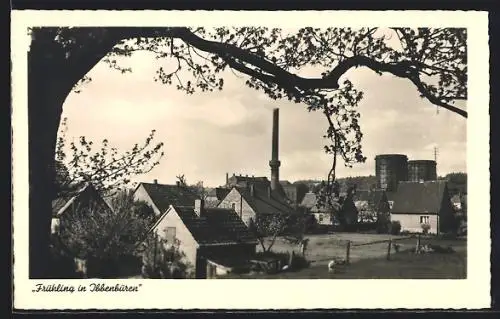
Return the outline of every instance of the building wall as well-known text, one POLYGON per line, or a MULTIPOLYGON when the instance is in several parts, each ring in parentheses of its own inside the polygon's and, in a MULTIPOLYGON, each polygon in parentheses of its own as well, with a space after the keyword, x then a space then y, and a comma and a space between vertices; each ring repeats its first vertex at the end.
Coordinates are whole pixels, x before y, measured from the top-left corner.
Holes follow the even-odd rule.
POLYGON ((290 199, 293 203, 297 203, 298 201, 298 191, 297 186, 293 185, 285 185, 287 186, 282 186, 285 194, 288 199, 290 199))
POLYGON ((163 212, 160 211, 153 202, 151 198, 146 191, 143 186, 144 185, 140 185, 136 190, 134 194, 134 199, 137 201, 144 201, 150 205, 153 209, 156 216, 157 217, 159 217, 163 212))
POLYGON ((52 217, 51 224, 51 234, 59 233, 60 223, 60 219, 56 217, 52 217))
POLYGON ((333 225, 332 216, 330 213, 313 213, 316 220, 319 225, 333 225))
POLYGON ((256 212, 252 208, 236 189, 233 188, 219 204, 218 207, 223 208, 232 208, 234 203, 234 208, 236 212, 248 227, 250 223, 250 219, 255 220, 256 216, 256 212))
POLYGON ((399 221, 401 225, 401 231, 405 231, 417 233, 422 233, 421 221, 420 223, 421 216, 429 216, 429 223, 431 226, 428 233, 436 234, 438 230, 438 216, 436 215, 421 213, 423 214, 391 214, 391 221, 399 221))
POLYGON ((175 227, 175 237, 179 243, 179 250, 186 255, 182 261, 189 263, 193 267, 193 271, 195 271, 196 260, 197 256, 197 249, 198 245, 194 238, 189 231, 180 218, 173 208, 159 223, 154 230, 161 238, 166 238, 166 227, 175 227))

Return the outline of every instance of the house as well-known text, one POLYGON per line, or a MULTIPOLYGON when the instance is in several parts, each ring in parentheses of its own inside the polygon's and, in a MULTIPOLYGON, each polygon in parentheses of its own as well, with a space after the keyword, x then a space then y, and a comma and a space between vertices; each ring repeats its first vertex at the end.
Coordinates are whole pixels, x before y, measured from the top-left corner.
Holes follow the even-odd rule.
POLYGON ((358 212, 358 222, 373 222, 377 221, 379 214, 384 213, 388 214, 390 209, 390 204, 386 192, 383 190, 374 189, 376 190, 356 190, 353 196, 354 203, 358 212))
POLYGON ((53 200, 52 201, 52 210, 51 233, 58 233, 62 223, 64 223, 64 219, 70 214, 80 208, 91 208, 89 207, 100 209, 111 210, 110 207, 91 183, 86 183, 72 191, 64 192, 53 200))
POLYGON ((310 190, 304 197, 300 205, 302 207, 312 214, 313 214, 318 224, 328 226, 338 225, 341 222, 348 226, 356 224, 358 219, 358 212, 354 203, 352 195, 344 194, 335 195, 333 202, 336 207, 334 208, 329 208, 319 204, 317 195, 310 190))
POLYGON ((427 224, 431 227, 427 232, 437 234, 453 230, 454 217, 454 210, 449 195, 446 181, 425 181, 423 182, 400 182, 398 186, 397 191, 394 195, 394 205, 391 211, 391 221, 400 221, 402 231, 417 232, 423 232, 422 224, 427 224))
POLYGON ((143 182, 138 185, 134 191, 134 199, 138 201, 144 201, 150 205, 153 209, 156 217, 161 216, 171 205, 178 206, 187 206, 192 205, 196 199, 200 199, 200 197, 192 188, 182 185, 178 182, 175 185, 161 184, 155 179, 152 184, 143 182))
POLYGON ((251 258, 256 250, 257 240, 242 221, 233 209, 217 208, 206 208, 203 200, 196 199, 193 206, 179 206, 171 205, 153 226, 152 231, 169 243, 175 243, 180 251, 184 256, 182 261, 189 265, 195 278, 211 278, 217 274, 223 274, 231 270, 235 265, 243 263, 251 258))
POLYGON ((287 181, 281 181, 274 186, 271 182, 267 177, 259 177, 244 175, 238 175, 234 174, 230 177, 226 174, 226 184, 224 188, 231 190, 233 187, 248 188, 252 185, 257 189, 266 189, 270 188, 274 198, 275 198, 291 207, 296 205, 298 199, 301 194, 302 190, 299 190, 296 185, 292 184, 287 181))
POLYGON ((205 202, 206 206, 211 207, 217 207, 219 203, 223 200, 225 196, 229 193, 230 189, 222 187, 216 187, 218 188, 213 188, 208 191, 206 196, 205 198, 205 202))
POLYGON ((224 198, 219 204, 218 207, 223 208, 229 208, 233 209, 247 226, 249 226, 259 218, 276 214, 293 215, 297 214, 297 212, 286 200, 280 192, 273 191, 268 183, 257 183, 255 184, 244 184, 247 186, 233 186, 224 198))
POLYGON ((290 200, 294 205, 296 205, 300 204, 308 190, 308 186, 306 184, 302 183, 295 183, 293 184, 286 180, 284 180, 279 182, 286 198, 290 200))

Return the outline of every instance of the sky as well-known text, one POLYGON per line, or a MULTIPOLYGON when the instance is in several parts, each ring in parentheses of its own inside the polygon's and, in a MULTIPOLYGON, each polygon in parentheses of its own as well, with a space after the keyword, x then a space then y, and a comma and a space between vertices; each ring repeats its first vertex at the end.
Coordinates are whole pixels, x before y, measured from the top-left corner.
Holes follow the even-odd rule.
MULTIPOLYGON (((135 144, 143 142, 152 129, 156 129, 156 140, 164 142, 165 155, 160 164, 147 174, 131 178, 137 182, 152 182, 155 178, 160 183, 173 184, 178 174, 184 174, 189 184, 203 181, 205 186, 218 186, 224 184, 226 173, 270 177, 272 108, 280 108, 280 179, 292 181, 304 179, 326 179, 332 157, 324 153, 323 147, 327 141, 322 138, 328 124, 322 113, 308 112, 305 105, 281 100, 276 101, 244 85, 245 77, 226 71, 224 76, 225 86, 223 91, 190 95, 176 90, 175 86, 167 86, 153 81, 155 72, 161 63, 148 53, 141 52, 124 59, 122 65, 132 69, 131 73, 121 74, 101 62, 87 74, 93 81, 84 85, 80 93, 71 93, 64 104, 63 117, 67 118, 67 139, 82 137, 98 142, 105 138, 120 151, 125 152, 135 144)), ((410 82, 388 75, 380 76, 367 69, 358 68, 343 75, 365 94, 359 105, 363 152, 367 159, 365 163, 355 164, 353 168, 344 167, 342 160, 337 167, 337 177, 375 175, 374 157, 378 154, 396 153, 405 154, 411 159, 434 159, 434 147, 438 147, 437 170, 439 175, 466 170, 466 119, 454 113, 441 109, 438 114, 434 105, 419 97, 416 89, 410 82)))

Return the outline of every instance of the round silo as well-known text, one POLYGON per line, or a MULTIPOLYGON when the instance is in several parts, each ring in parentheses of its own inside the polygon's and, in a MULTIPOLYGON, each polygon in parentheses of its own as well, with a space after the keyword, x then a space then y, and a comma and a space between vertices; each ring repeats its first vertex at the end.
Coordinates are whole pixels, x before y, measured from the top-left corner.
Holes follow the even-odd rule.
POLYGON ((409 181, 415 181, 413 182, 424 181, 432 181, 437 180, 436 161, 432 160, 412 160, 408 162, 408 173, 409 181))
POLYGON ((401 181, 408 181, 408 159, 406 155, 398 154, 382 154, 375 157, 376 167, 377 188, 389 191, 396 191, 398 183, 401 181))

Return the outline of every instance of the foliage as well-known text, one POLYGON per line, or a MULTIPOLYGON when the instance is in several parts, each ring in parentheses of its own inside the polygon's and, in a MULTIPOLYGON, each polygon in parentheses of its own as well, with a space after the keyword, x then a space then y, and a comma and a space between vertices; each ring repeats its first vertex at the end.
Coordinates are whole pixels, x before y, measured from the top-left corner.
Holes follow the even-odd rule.
POLYGON ((445 176, 444 179, 448 181, 448 188, 451 196, 459 194, 466 194, 467 192, 467 173, 457 172, 453 172, 455 173, 450 173, 445 176))
POLYGON ((390 232, 392 235, 396 235, 400 234, 401 230, 402 227, 400 222, 398 221, 391 221, 390 226, 390 232))
POLYGON ((388 73, 407 80, 414 84, 422 97, 439 106, 463 116, 468 115, 465 111, 453 105, 455 101, 466 99, 467 68, 466 47, 466 29, 452 28, 328 28, 324 29, 308 27, 292 31, 285 31, 278 28, 254 27, 223 27, 207 28, 166 27, 162 28, 35 28, 30 30, 33 41, 47 41, 71 58, 84 56, 89 60, 80 67, 80 76, 75 79, 75 90, 81 90, 79 85, 92 79, 84 76, 92 65, 101 60, 122 73, 128 73, 132 69, 120 66, 118 56, 129 56, 135 51, 151 51, 159 59, 168 58, 177 63, 170 71, 160 66, 154 79, 190 94, 197 92, 210 92, 223 89, 224 81, 221 71, 230 69, 248 76, 245 82, 247 86, 263 92, 272 99, 286 99, 305 104, 308 110, 322 112, 327 120, 328 126, 325 136, 329 141, 324 150, 333 156, 333 164, 327 179, 328 184, 335 180, 336 155, 340 155, 348 167, 354 162, 363 162, 361 143, 362 134, 360 128, 357 107, 363 96, 348 79, 340 80, 351 68, 366 67, 379 74, 388 73), (314 68, 321 76, 306 78, 299 75, 304 68, 314 68))
POLYGON ((63 119, 61 123, 59 134, 56 147, 56 185, 58 194, 70 191, 76 186, 80 185, 85 182, 90 182, 95 186, 97 190, 104 194, 130 184, 130 176, 143 174, 148 172, 158 165, 160 160, 164 155, 162 142, 154 144, 154 139, 155 131, 153 129, 142 145, 136 144, 129 151, 119 154, 117 148, 110 146, 108 140, 104 139, 100 146, 83 136, 79 137, 78 142, 72 142, 68 143, 66 134, 67 130, 67 119, 63 119))
POLYGON ((259 242, 264 252, 270 251, 276 240, 277 236, 281 235, 286 228, 289 223, 290 219, 290 215, 280 214, 274 214, 270 215, 259 215, 255 220, 251 219, 249 226, 250 231, 255 235, 259 242), (266 245, 267 241, 269 243, 266 245))
POLYGON ((137 243, 144 238, 153 221, 154 213, 152 209, 143 203, 134 201, 131 192, 120 192, 112 201, 111 205, 112 209, 104 203, 94 201, 78 203, 72 213, 68 212, 61 221, 60 234, 60 241, 73 256, 83 259, 104 260, 117 260, 120 256, 133 255, 137 252, 137 243))
POLYGON ((203 182, 204 181, 199 181, 195 184, 189 185, 186 178, 184 174, 180 174, 176 176, 177 180, 177 183, 181 186, 188 188, 201 199, 205 200, 208 196, 208 190, 204 187, 203 182))
POLYGON ((142 257, 143 261, 142 274, 144 278, 159 279, 169 278, 174 279, 178 279, 189 278, 193 276, 193 270, 191 265, 185 261, 185 254, 179 250, 179 242, 172 243, 168 243, 167 240, 158 236, 154 233, 149 233, 142 245, 142 257))
POLYGON ((431 229, 431 225, 427 223, 422 223, 421 226, 423 235, 424 234, 428 234, 429 230, 431 229))
MULTIPOLYGON (((44 114, 44 119, 30 126, 30 151, 36 152, 46 148, 53 153, 63 103, 71 91, 79 92, 84 84, 91 80, 86 74, 99 62, 107 63, 111 69, 130 74, 131 68, 120 65, 121 57, 131 56, 134 51, 149 51, 159 59, 169 59, 175 63, 172 69, 162 66, 157 70, 156 80, 168 85, 172 85, 189 94, 222 90, 224 85, 223 70, 229 70, 245 75, 246 85, 262 92, 272 99, 287 99, 303 104, 309 111, 322 112, 327 122, 325 152, 332 156, 332 166, 327 175, 326 184, 331 185, 335 179, 337 156, 341 156, 346 166, 365 161, 361 146, 362 135, 357 107, 363 95, 345 76, 352 68, 365 67, 379 74, 390 74, 413 83, 420 95, 431 103, 466 118, 468 113, 462 108, 456 106, 455 102, 467 99, 467 33, 465 28, 328 28, 322 29, 309 27, 286 31, 276 28, 256 27, 216 28, 162 27, 37 27, 29 29, 31 42, 28 54, 29 106, 30 114, 44 114), (304 70, 315 70, 319 75, 309 77, 301 75, 304 70)), ((37 194, 45 187, 53 187, 53 175, 49 172, 54 166, 54 158, 43 153, 36 165, 30 160, 30 168, 51 168, 47 172, 43 169, 35 169, 32 175, 47 181, 35 186, 37 194)), ((38 210, 29 218, 42 223, 47 232, 49 223, 48 202, 43 206, 43 199, 36 199, 38 210)), ((48 248, 48 237, 30 230, 30 244, 44 249, 43 256, 48 248)), ((327 186, 327 198, 331 189, 327 186)), ((43 264, 42 257, 37 263, 43 264)), ((30 253, 30 258, 38 256, 30 253)))
MULTIPOLYGON (((276 252, 272 251, 268 251, 264 252, 258 252, 256 255, 256 259, 269 259, 267 258, 279 260, 282 267, 287 264, 287 271, 297 271, 301 269, 309 267, 310 264, 304 256, 287 251, 280 251, 276 252)), ((260 270, 258 266, 255 265, 251 268, 255 271, 259 271, 260 270)))

